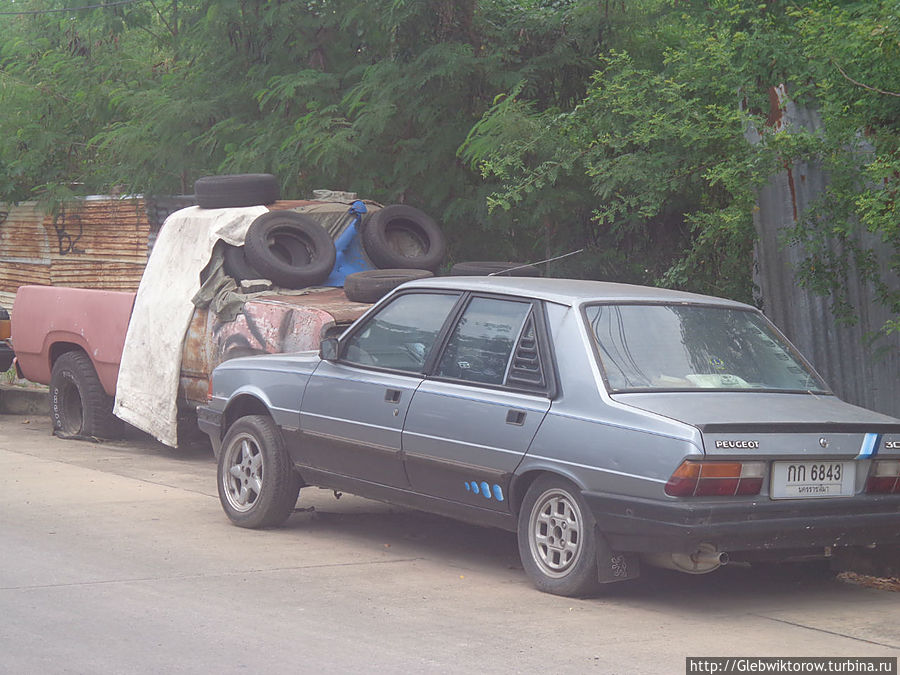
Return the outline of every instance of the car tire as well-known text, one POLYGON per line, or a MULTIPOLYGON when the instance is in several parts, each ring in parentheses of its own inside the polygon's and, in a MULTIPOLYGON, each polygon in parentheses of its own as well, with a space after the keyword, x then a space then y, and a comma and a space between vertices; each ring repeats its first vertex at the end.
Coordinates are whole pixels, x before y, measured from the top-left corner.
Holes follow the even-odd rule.
POLYGON ((112 439, 121 436, 124 423, 113 414, 114 399, 105 392, 94 367, 88 355, 82 351, 70 351, 61 355, 53 364, 49 389, 52 421, 54 434, 64 437, 86 437, 112 439))
POLYGON ((500 276, 531 277, 538 277, 542 275, 537 267, 526 263, 493 261, 470 261, 457 263, 452 266, 450 272, 450 276, 485 276, 489 275, 500 276))
POLYGON ((401 269, 381 269, 377 270, 368 270, 349 274, 344 281, 344 291, 348 299, 355 302, 372 303, 376 302, 393 289, 405 282, 426 278, 434 276, 432 272, 427 270, 401 269))
POLYGON ((446 239, 441 229, 433 219, 421 210, 407 205, 390 205, 372 213, 364 222, 362 230, 362 243, 366 254, 377 267, 385 269, 418 269, 436 271, 444 260, 447 250, 446 239))
POLYGON ((235 246, 225 243, 223 262, 223 268, 226 274, 238 281, 263 278, 247 261, 244 248, 243 246, 235 246))
POLYGON ((569 481, 553 475, 546 474, 537 478, 528 489, 519 512, 518 527, 518 546, 523 567, 534 585, 541 591, 564 596, 585 596, 596 592, 599 587, 597 560, 597 533, 595 520, 577 487, 569 481))
POLYGON ((273 211, 262 215, 252 222, 247 232, 244 247, 247 261, 261 276, 284 288, 297 289, 319 284, 326 280, 335 265, 336 253, 334 243, 326 229, 308 216, 290 211, 273 211))
POLYGON ((5 372, 11 368, 15 357, 14 351, 8 343, 0 341, 0 372, 5 372))
POLYGON ((270 204, 278 200, 280 196, 279 184, 275 176, 268 174, 234 174, 202 177, 194 182, 194 190, 197 202, 200 207, 209 209, 214 208, 245 207, 270 204))
POLYGON ((240 418, 230 426, 223 440, 218 458, 217 481, 220 501, 227 516, 237 526, 254 529, 280 526, 294 510, 302 482, 295 470, 279 429, 270 417, 263 415, 252 415, 240 418))

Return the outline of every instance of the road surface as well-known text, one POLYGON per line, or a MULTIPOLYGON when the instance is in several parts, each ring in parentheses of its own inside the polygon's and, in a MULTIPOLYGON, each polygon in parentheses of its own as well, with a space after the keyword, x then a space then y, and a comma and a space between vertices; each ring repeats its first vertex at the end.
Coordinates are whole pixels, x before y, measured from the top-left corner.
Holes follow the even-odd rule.
POLYGON ((603 598, 575 600, 539 593, 529 585, 519 564, 514 535, 348 496, 337 500, 329 490, 303 489, 296 512, 282 530, 254 531, 233 527, 223 514, 216 494, 214 461, 203 447, 177 451, 140 437, 124 442, 96 444, 52 438, 48 418, 0 415, 0 459, 6 475, 0 495, 0 673, 278 673, 379 672, 390 673, 685 673, 685 656, 897 656, 900 652, 900 594, 852 585, 788 569, 770 572, 730 566, 705 577, 653 570, 636 582, 611 586, 603 598))

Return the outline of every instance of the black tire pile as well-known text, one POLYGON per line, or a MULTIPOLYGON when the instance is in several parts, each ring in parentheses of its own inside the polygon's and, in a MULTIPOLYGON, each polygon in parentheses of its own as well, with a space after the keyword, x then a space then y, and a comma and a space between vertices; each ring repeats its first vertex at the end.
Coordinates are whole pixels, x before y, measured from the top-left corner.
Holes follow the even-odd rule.
MULTIPOLYGON (((322 284, 331 274, 336 258, 335 245, 327 230, 311 216, 291 211, 274 210, 260 216, 249 226, 243 246, 226 245, 224 256, 224 271, 237 280, 266 279, 283 288, 298 289, 322 284)), ((366 255, 378 269, 348 274, 343 288, 349 300, 360 302, 375 302, 405 281, 434 276, 447 254, 446 238, 437 223, 424 212, 410 205, 388 205, 370 213, 361 221, 361 242, 366 255)), ((202 208, 232 208, 271 204, 280 198, 278 180, 272 174, 236 174, 200 178, 194 183, 197 204, 202 208)), ((451 270, 452 275, 540 276, 536 267, 511 262, 471 262, 455 264, 451 270)))

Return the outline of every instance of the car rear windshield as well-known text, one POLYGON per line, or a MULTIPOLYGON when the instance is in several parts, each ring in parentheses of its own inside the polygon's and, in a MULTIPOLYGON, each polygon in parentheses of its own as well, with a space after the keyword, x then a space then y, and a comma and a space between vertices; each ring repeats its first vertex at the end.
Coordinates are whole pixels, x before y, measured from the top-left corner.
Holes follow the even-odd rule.
POLYGON ((597 353, 610 390, 617 392, 659 390, 754 390, 827 393, 826 385, 807 368, 797 354, 759 313, 735 308, 696 305, 596 304, 585 307, 585 315, 596 342, 597 353))

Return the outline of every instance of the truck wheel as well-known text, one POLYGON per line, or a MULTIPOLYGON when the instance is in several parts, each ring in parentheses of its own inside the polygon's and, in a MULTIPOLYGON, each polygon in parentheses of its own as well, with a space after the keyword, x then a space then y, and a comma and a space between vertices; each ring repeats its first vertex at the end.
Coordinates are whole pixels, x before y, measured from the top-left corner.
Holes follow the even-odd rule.
POLYGON ((65 436, 79 436, 111 439, 120 436, 122 431, 122 421, 113 415, 113 397, 106 394, 89 357, 83 351, 69 351, 58 357, 52 368, 50 386, 51 415, 55 434, 65 436))
POLYGON ((294 510, 301 485, 301 480, 285 447, 280 431, 271 418, 264 415, 250 415, 238 419, 228 430, 223 441, 218 459, 217 479, 220 501, 226 514, 235 525, 247 528, 263 528, 280 526, 294 510))
POLYGON ((520 510, 518 522, 518 544, 523 567, 533 583, 541 591, 564 596, 584 596, 595 592, 599 586, 597 562, 597 542, 595 521, 577 487, 567 480, 548 474, 537 478, 527 491, 520 510))
POLYGON ((377 301, 390 291, 405 282, 424 278, 432 277, 433 273, 427 270, 399 269, 380 269, 378 270, 369 270, 348 274, 344 281, 344 288, 345 294, 349 300, 356 302, 372 303, 377 301))
POLYGON ((272 211, 258 217, 250 226, 245 239, 244 250, 247 261, 261 276, 284 288, 297 289, 319 284, 326 280, 335 264, 336 252, 334 243, 326 229, 308 216, 290 211, 272 211))
POLYGON ((214 208, 243 207, 269 204, 278 200, 280 195, 279 185, 276 177, 270 174, 235 174, 227 175, 201 177, 194 183, 194 190, 198 205, 202 208, 214 208))
POLYGON ((365 252, 373 263, 380 268, 392 268, 437 270, 446 255, 447 247, 446 239, 441 229, 433 219, 421 210, 407 205, 390 205, 375 212, 364 221, 362 232, 362 242, 365 252))

